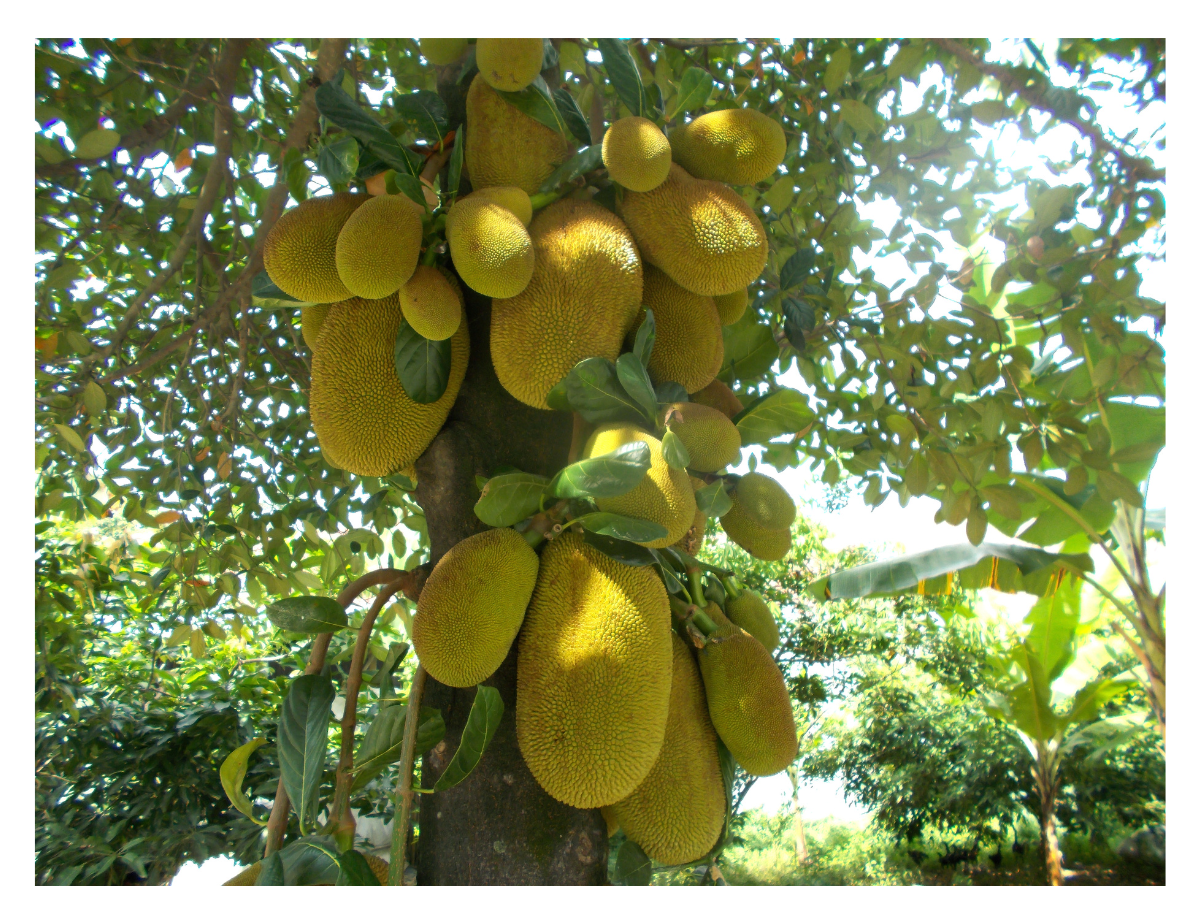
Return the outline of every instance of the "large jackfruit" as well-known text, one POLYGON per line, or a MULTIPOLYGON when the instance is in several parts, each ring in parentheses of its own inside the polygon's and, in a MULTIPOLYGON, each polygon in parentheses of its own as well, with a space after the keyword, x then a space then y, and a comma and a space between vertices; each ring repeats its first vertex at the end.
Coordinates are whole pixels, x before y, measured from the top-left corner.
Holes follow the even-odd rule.
POLYGON ((665 865, 683 864, 703 856, 713 847, 723 827, 726 810, 726 799, 717 746, 717 736, 710 719, 703 684, 689 647, 678 636, 672 633, 672 686, 666 733, 658 759, 642 783, 630 795, 610 808, 614 820, 651 858, 665 865))
POLYGON ((423 231, 421 218, 411 199, 404 195, 384 195, 372 198, 357 209, 344 224, 337 238, 336 251, 336 264, 339 277, 353 295, 369 299, 379 299, 395 293, 413 274, 419 257, 423 231))
MULTIPOLYGON (((223 883, 224 886, 255 886, 261 871, 262 864, 260 860, 243 870, 229 880, 223 883)), ((365 860, 381 886, 386 886, 389 868, 388 862, 371 854, 363 854, 365 860)), ((334 881, 319 883, 314 885, 335 885, 334 881)), ((331 880, 336 878, 336 874, 331 874, 331 880)))
POLYGON ((398 295, 404 318, 417 333, 428 340, 439 341, 448 338, 458 329, 463 317, 463 297, 443 272, 434 267, 420 266, 400 289, 398 295))
POLYGON ((666 137, 658 126, 650 120, 636 116, 627 116, 612 123, 604 135, 602 143, 602 160, 613 181, 630 190, 644 192, 654 189, 668 177, 671 161, 671 149, 666 137))
POLYGON ((744 589, 737 597, 728 597, 725 606, 726 614, 729 620, 755 637, 769 652, 773 652, 779 645, 779 631, 769 605, 757 592, 751 589, 744 589))
POLYGON ((413 463, 422 453, 443 426, 465 376, 469 353, 467 326, 463 324, 451 339, 451 370, 446 390, 437 401, 427 404, 416 403, 405 393, 394 368, 394 345, 403 315, 397 295, 379 300, 350 299, 333 305, 326 317, 312 361, 309 413, 323 452, 338 467, 359 475, 380 477, 413 463))
POLYGON ((785 489, 771 477, 755 472, 741 477, 731 495, 732 507, 721 519, 721 523, 729 537, 756 558, 769 561, 780 560, 786 555, 791 545, 790 527, 796 516, 795 506, 785 489))
POLYGON ((572 152, 563 136, 523 113, 503 99, 478 74, 473 80, 467 96, 467 127, 464 154, 469 177, 472 187, 517 186, 532 196, 558 165, 568 159, 572 152))
POLYGON ((704 114, 672 131, 670 139, 673 160, 695 177, 737 185, 753 185, 767 178, 778 169, 786 154, 786 139, 780 122, 754 109, 725 109, 704 114))
POLYGON ((695 495, 687 472, 670 467, 662 455, 661 442, 651 435, 629 424, 607 424, 597 429, 586 442, 582 454, 584 458, 592 458, 609 453, 626 444, 641 441, 647 442, 652 463, 638 485, 630 491, 615 497, 597 498, 596 503, 600 510, 626 516, 643 519, 662 525, 667 529, 666 537, 639 544, 652 548, 662 548, 678 542, 692 526, 696 515, 695 495))
POLYGON ((531 227, 534 269, 529 285, 515 297, 494 299, 491 317, 491 356, 499 381, 515 398, 533 407, 547 409, 546 395, 580 360, 594 356, 615 360, 620 353, 623 337, 641 305, 643 277, 640 255, 627 228, 612 212, 593 202, 570 199, 555 202, 539 212, 531 227))
POLYGON ((302 337, 306 345, 310 350, 315 351, 321 328, 331 306, 327 304, 319 304, 301 308, 301 329, 302 337))
MULTIPOLYGON (((698 391, 714 379, 723 364, 723 333, 713 299, 708 296, 698 295, 677 284, 665 273, 653 266, 645 266, 642 302, 655 312, 655 338, 647 368, 656 381, 675 381, 689 392, 698 391)), ((638 314, 632 326, 635 331, 646 315, 643 309, 638 314)))
POLYGON ((513 186, 498 186, 476 190, 464 198, 465 200, 480 199, 485 199, 511 211, 527 229, 532 219, 532 203, 529 196, 523 189, 513 186))
POLYGON ((538 77, 542 69, 544 42, 539 38, 479 38, 476 43, 476 63, 481 77, 494 89, 509 92, 515 92, 524 89, 538 77))
POLYGON ((740 288, 734 292, 723 295, 714 296, 714 300, 722 326, 729 326, 740 320, 749 304, 748 289, 740 288))
POLYGON ((420 593, 413 625, 412 641, 416 654, 431 676, 450 687, 470 687, 486 679, 499 668, 519 630, 535 585, 539 564, 538 557, 519 532, 508 528, 484 531, 458 542, 437 562, 420 593))
POLYGON ((713 408, 689 402, 680 402, 667 405, 664 411, 667 426, 683 443, 690 457, 689 468, 701 472, 716 472, 734 463, 740 458, 741 434, 724 414, 713 408))
POLYGON ((543 553, 535 589, 519 638, 515 728, 521 754, 536 780, 553 798, 580 809, 614 804, 631 793, 649 773, 661 750, 669 710, 672 660, 670 607, 662 582, 650 567, 633 567, 613 560, 587 544, 579 534, 571 533, 551 542, 543 553))
POLYGON ((739 195, 723 184, 693 178, 677 164, 672 164, 667 180, 651 191, 642 193, 627 191, 620 203, 620 212, 632 232, 646 262, 662 269, 678 284, 697 294, 713 296, 732 292, 755 281, 766 264, 768 249, 766 234, 758 217, 739 195))
POLYGON ((453 63, 466 51, 468 40, 464 38, 423 38, 418 40, 420 52, 431 65, 444 66, 453 63))
POLYGON ((264 267, 272 282, 291 297, 304 302, 331 303, 350 298, 352 294, 339 277, 336 262, 337 241, 342 228, 353 212, 369 200, 369 195, 336 193, 308 199, 283 214, 268 233, 263 250, 264 267))
POLYGON ((455 269, 464 282, 473 290, 491 298, 511 298, 526 289, 534 270, 535 256, 530 235, 518 217, 508 210, 485 198, 473 199, 468 197, 455 203, 447 214, 446 235, 455 269))
POLYGON ((744 406, 738 397, 727 384, 719 379, 714 379, 710 383, 699 391, 689 395, 692 402, 714 408, 732 420, 744 410, 744 406))
POLYGON ((715 604, 709 604, 705 611, 718 626, 697 654, 704 683, 709 715, 718 734, 736 761, 752 776, 769 776, 784 770, 797 755, 798 741, 790 698, 781 672, 768 651, 756 638, 730 622, 715 604))

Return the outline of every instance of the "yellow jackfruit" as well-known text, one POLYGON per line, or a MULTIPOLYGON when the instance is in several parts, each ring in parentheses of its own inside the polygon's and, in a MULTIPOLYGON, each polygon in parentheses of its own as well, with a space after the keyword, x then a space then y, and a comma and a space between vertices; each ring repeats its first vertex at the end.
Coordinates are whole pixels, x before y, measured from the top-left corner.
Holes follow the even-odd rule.
POLYGON ((417 333, 429 340, 439 341, 448 338, 458 329, 463 317, 463 306, 461 294, 456 291, 444 274, 434 267, 420 265, 400 290, 398 295, 404 318, 417 333))
POLYGON ((759 472, 750 472, 739 479, 732 494, 735 500, 736 505, 744 509, 749 517, 758 525, 766 529, 779 529, 790 528, 796 517, 796 506, 782 485, 771 477, 759 472))
POLYGON ((343 225, 336 244, 336 264, 339 277, 352 295, 369 299, 381 299, 396 292, 412 275, 417 264, 423 232, 420 214, 413 201, 404 195, 381 195, 373 198, 361 205, 343 225))
POLYGON ((728 536, 754 557, 764 561, 778 561, 786 556, 791 546, 791 534, 789 529, 766 529, 749 520, 735 503, 734 507, 720 519, 721 524, 728 536))
POLYGON ((509 92, 515 92, 524 89, 538 77, 542 68, 544 42, 539 38, 479 38, 476 43, 476 62, 481 77, 494 89, 509 92))
POLYGON ((728 326, 737 322, 743 315, 749 303, 748 290, 744 288, 740 288, 733 292, 723 295, 714 296, 714 300, 722 326, 728 326))
POLYGON ((303 340, 308 348, 315 351, 317 342, 323 322, 328 313, 331 306, 327 304, 320 304, 305 307, 301 309, 301 331, 303 340))
POLYGON ((769 652, 773 652, 779 645, 779 631, 769 605, 755 590, 744 589, 739 596, 727 598, 725 610, 729 620, 755 637, 769 652))
POLYGON ((519 532, 506 528, 488 530, 471 536, 454 545, 436 564, 421 591, 413 624, 412 640, 415 652, 431 676, 447 686, 470 687, 490 677, 502 664, 519 630, 535 585, 539 564, 538 557, 519 532))
POLYGON ((790 698, 781 672, 768 651, 756 638, 730 622, 714 603, 704 609, 718 626, 697 654, 711 720, 716 731, 736 761, 752 776, 769 776, 784 770, 797 755, 798 742, 790 698))
POLYGON ((580 360, 597 355, 615 361, 620 352, 622 340, 642 301, 642 266, 636 245, 621 220, 598 204, 573 199, 558 201, 541 210, 531 225, 534 270, 528 286, 514 298, 498 298, 493 301, 491 319, 491 356, 500 383, 517 399, 533 407, 548 409, 546 395, 580 360))
POLYGON ((731 420, 744 410, 742 402, 726 383, 718 379, 715 379, 699 391, 689 395, 692 402, 717 409, 731 420))
POLYGON ((511 298, 524 290, 533 276, 535 257, 530 235, 517 216, 510 211, 486 199, 468 199, 457 201, 447 214, 446 235, 455 269, 466 284, 475 291, 492 298, 511 298))
POLYGON ((467 326, 463 324, 451 339, 451 370, 446 390, 437 401, 427 404, 416 403, 405 393, 394 368, 394 345, 403 315, 397 295, 379 300, 350 299, 330 306, 313 359, 308 412, 322 449, 336 466, 360 475, 382 477, 415 461, 441 429, 457 396, 466 370, 469 353, 467 326))
MULTIPOLYGON (((261 871, 261 860, 243 870, 222 885, 227 886, 255 886, 261 871)), ((386 886, 389 867, 388 862, 371 854, 364 854, 365 859, 381 885, 386 886)), ((332 881, 318 885, 334 885, 332 881)))
POLYGON ((717 746, 717 735, 710 720, 701 676, 688 645, 672 633, 672 686, 666 733, 658 759, 642 783, 630 795, 610 808, 616 822, 653 860, 666 865, 684 864, 703 856, 714 846, 723 826, 726 812, 726 798, 717 746))
POLYGON ((598 428, 584 444, 583 458, 592 458, 609 453, 626 444, 641 441, 646 442, 650 450, 651 465, 638 485, 630 491, 615 497, 597 498, 596 503, 600 510, 630 517, 644 519, 664 526, 668 530, 665 537, 640 544, 650 548, 662 548, 678 542, 690 529, 696 514, 694 493, 687 472, 669 466, 662 455, 661 442, 651 435, 629 424, 606 424, 598 428))
POLYGON ((667 180, 651 191, 642 193, 627 191, 620 204, 620 212, 638 244, 644 261, 660 268, 678 284, 697 294, 713 296, 732 292, 755 281, 765 266, 768 252, 766 234, 758 217, 738 194, 723 184, 693 178, 677 164, 672 164, 667 180))
POLYGON ((612 811, 611 807, 601 807, 600 811, 606 823, 606 835, 609 839, 619 830, 620 826, 616 821, 612 811))
MULTIPOLYGON (((723 361, 723 334, 713 299, 708 296, 698 295, 677 284, 665 273, 653 266, 645 266, 642 302, 655 312, 655 338, 647 368, 656 381, 675 381, 689 392, 697 391, 711 382, 719 371, 723 361)), ((640 310, 631 328, 635 331, 646 315, 640 310)))
POLYGON ((664 412, 667 427, 680 438, 690 457, 689 468, 701 472, 715 472, 736 462, 740 458, 741 434, 725 415, 713 408, 689 402, 668 404, 664 412))
POLYGON ((636 116, 627 116, 612 123, 604 135, 602 143, 602 160, 613 181, 630 190, 644 192, 654 189, 666 179, 671 166, 671 149, 666 137, 658 126, 650 120, 636 116))
POLYGON ((521 753, 534 778, 554 798, 579 809, 612 805, 631 793, 648 774, 661 750, 670 703, 672 654, 670 606, 662 582, 650 567, 635 567, 615 561, 587 544, 579 534, 569 533, 551 542, 544 552, 534 592, 519 637, 515 727, 521 753))
POLYGON ((464 153, 468 176, 473 187, 517 186, 532 196, 558 165, 570 157, 572 152, 563 136, 515 108, 496 93, 480 75, 473 80, 467 96, 467 127, 464 153))
POLYGON ((786 151, 786 141, 782 127, 778 121, 754 109, 726 109, 704 114, 672 131, 670 141, 673 160, 695 177, 738 185, 753 185, 769 177, 782 164, 786 151))
POLYGON ((532 205, 529 195, 521 188, 514 186, 498 186, 476 190, 463 199, 469 200, 474 199, 484 199, 511 211, 521 222, 524 227, 528 228, 532 218, 532 205))
POLYGON ((466 51, 468 41, 464 38, 423 38, 418 40, 421 54, 426 58, 429 63, 438 66, 444 66, 454 62, 466 51))
POLYGON ((263 252, 264 266, 272 282, 291 297, 304 302, 331 303, 350 298, 352 294, 339 277, 336 262, 336 248, 340 231, 353 212, 370 199, 367 195, 344 193, 307 199, 282 215, 267 235, 263 252))

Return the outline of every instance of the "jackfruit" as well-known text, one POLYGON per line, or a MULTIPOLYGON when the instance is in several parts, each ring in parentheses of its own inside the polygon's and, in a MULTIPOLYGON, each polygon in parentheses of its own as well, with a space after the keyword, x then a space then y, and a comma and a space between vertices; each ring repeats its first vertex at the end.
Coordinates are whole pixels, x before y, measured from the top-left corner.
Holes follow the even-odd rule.
POLYGON ((642 296, 642 264, 631 234, 614 214, 596 203, 561 199, 540 211, 530 228, 533 241, 533 275, 528 285, 518 296, 493 300, 491 319, 491 357, 499 382, 517 399, 533 407, 547 409, 546 395, 580 360, 594 356, 617 360, 625 332, 640 308, 642 296))
POLYGON ((464 153, 469 179, 474 188, 517 186, 532 196, 556 168, 574 153, 562 135, 525 114, 500 97, 479 74, 473 80, 467 95, 467 129, 464 153))
POLYGON ((415 462, 441 429, 457 396, 466 370, 469 353, 467 326, 462 324, 451 339, 451 368, 446 390, 437 401, 427 404, 416 403, 405 393, 394 368, 394 347, 402 316, 398 295, 379 300, 351 299, 333 305, 326 317, 312 361, 309 413, 322 450, 336 466, 358 475, 381 477, 415 462))
POLYGON ((596 503, 600 510, 626 516, 643 519, 662 525, 667 529, 666 537, 638 544, 651 548, 662 548, 676 543, 689 531, 696 515, 695 497, 689 477, 685 471, 669 467, 662 454, 661 441, 630 424, 606 424, 598 428, 588 439, 583 450, 583 458, 592 458, 609 453, 628 443, 643 441, 649 446, 651 465, 638 485, 630 491, 615 497, 597 498, 596 503))
POLYGON ((667 427, 680 438, 690 457, 689 468, 701 472, 716 472, 734 463, 740 458, 741 434, 725 415, 712 408, 688 402, 668 404, 663 412, 667 427))
POLYGON ((511 211, 521 222, 524 227, 528 228, 532 218, 532 205, 529 195, 521 188, 514 186, 497 186, 477 190, 463 198, 467 200, 476 199, 484 199, 511 211))
POLYGON ((748 288, 739 288, 733 292, 723 295, 714 296, 714 300, 722 326, 728 326, 737 322, 743 315, 749 303, 748 288))
POLYGON ((502 664, 520 628, 535 585, 539 564, 538 557, 519 532, 509 528, 482 531, 457 543, 435 565, 420 594, 413 623, 412 642, 420 662, 436 680, 451 687, 470 687, 490 677, 502 664))
POLYGON ((615 561, 587 544, 578 533, 569 533, 549 543, 543 554, 534 592, 519 637, 515 727, 520 752, 537 782, 554 798, 579 809, 613 805, 630 794, 648 774, 661 749, 669 710, 672 660, 670 606, 662 582, 649 566, 635 567, 615 561))
POLYGON ((331 306, 327 304, 320 304, 305 307, 301 309, 301 331, 303 340, 310 350, 315 351, 321 328, 331 306))
POLYGON ((658 126, 650 120, 636 116, 627 116, 612 123, 604 135, 602 143, 602 160, 612 180, 629 190, 644 192, 654 189, 666 179, 671 166, 671 149, 666 137, 658 126))
MULTIPOLYGON (((714 379, 723 363, 723 334, 713 299, 708 296, 698 295, 677 284, 665 273, 653 266, 645 266, 642 303, 655 312, 655 337, 647 369, 657 381, 675 381, 689 392, 698 391, 714 379)), ((631 328, 635 331, 645 317, 645 311, 640 309, 631 328)))
POLYGON ((781 672, 768 651, 756 638, 730 622, 714 603, 704 609, 718 626, 697 654, 711 720, 716 731, 736 761, 752 776, 769 776, 784 770, 797 755, 798 741, 790 698, 781 672))
POLYGON ((452 63, 458 59, 466 50, 468 43, 466 38, 425 38, 418 39, 420 52, 431 65, 444 66, 452 63))
MULTIPOLYGON (((701 547, 707 530, 709 516, 698 507, 692 524, 687 533, 674 546, 692 555, 696 555, 701 547)), ((703 479, 689 475, 689 479, 694 493, 707 485, 703 479)))
POLYGON ((418 210, 406 195, 384 195, 375 197, 360 206, 343 225, 336 244, 336 264, 339 277, 352 295, 369 299, 381 299, 396 292, 412 276, 417 264, 423 232, 418 210))
POLYGON ((782 485, 771 477, 758 472, 750 472, 739 479, 733 492, 736 505, 744 509, 749 517, 755 524, 767 529, 779 529, 790 528, 796 517, 796 506, 782 485))
POLYGON ((764 561, 778 561, 786 556, 791 546, 791 535, 788 529, 765 529, 748 520, 736 505, 720 519, 721 525, 730 538, 754 557, 764 561))
POLYGON ((657 761, 641 784, 630 795, 610 808, 616 822, 653 860, 666 865, 684 864, 705 855, 715 844, 723 827, 726 811, 726 796, 717 747, 717 735, 710 720, 703 684, 690 648, 677 635, 672 634, 672 683, 666 734, 657 761))
POLYGON ((718 410, 732 420, 745 409, 742 402, 726 383, 718 379, 715 379, 698 392, 689 395, 692 402, 714 408, 718 410))
POLYGON ((601 807, 600 811, 606 823, 606 837, 611 838, 619 830, 620 826, 616 821, 611 807, 601 807))
POLYGON ((737 185, 753 185, 765 179, 775 172, 783 161, 787 144, 782 127, 778 121, 754 109, 725 109, 704 114, 672 131, 670 139, 673 160, 695 177, 737 185))
POLYGON ((727 598, 725 609, 727 617, 730 621, 755 637, 769 652, 773 652, 779 645, 779 631, 769 605, 756 591, 744 588, 739 596, 727 598))
POLYGON ((539 38, 479 38, 476 43, 476 63, 481 77, 494 89, 509 92, 516 92, 525 88, 537 78, 542 69, 544 42, 539 38))
POLYGON ((651 191, 642 193, 627 191, 620 203, 620 211, 640 249, 644 261, 660 268, 678 284, 697 294, 712 296, 731 292, 756 280, 766 264, 768 248, 766 235, 759 218, 739 195, 723 184, 693 178, 677 164, 672 164, 667 180, 651 191))
POLYGON ((475 291, 492 298, 510 298, 522 292, 530 282, 534 269, 535 255, 530 235, 517 216, 510 211, 486 199, 468 199, 457 201, 447 214, 446 235, 455 269, 464 282, 475 291))
POLYGON ((463 317, 463 302, 461 294, 457 292, 443 273, 436 268, 428 266, 419 266, 408 281, 401 288, 398 295, 404 318, 417 333, 428 340, 440 341, 449 337, 458 329, 463 317))
POLYGON ((366 194, 337 193, 308 199, 281 215, 266 237, 263 253, 264 267, 273 284, 298 301, 318 303, 331 303, 350 298, 352 294, 339 277, 336 262, 336 248, 340 231, 353 212, 370 199, 366 194))
MULTIPOLYGON (((262 864, 260 860, 243 870, 229 880, 223 883, 224 886, 255 886, 261 871, 262 864)), ((375 875, 381 886, 386 886, 389 868, 388 862, 371 854, 363 854, 371 870, 375 875)), ((321 883, 315 885, 334 885, 333 881, 321 883)), ((336 878, 336 874, 332 874, 330 878, 336 878)))

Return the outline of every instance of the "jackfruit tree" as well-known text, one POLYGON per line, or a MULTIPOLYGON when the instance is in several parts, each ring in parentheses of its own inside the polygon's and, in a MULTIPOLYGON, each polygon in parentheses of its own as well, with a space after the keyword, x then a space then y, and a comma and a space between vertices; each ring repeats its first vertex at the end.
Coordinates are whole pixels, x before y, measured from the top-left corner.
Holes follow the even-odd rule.
MULTIPOLYGON (((247 720, 219 772, 231 808, 263 829, 236 884, 604 884, 616 844, 615 880, 644 883, 653 869, 703 866, 718 883, 736 776, 782 773, 798 755, 793 696, 775 655, 781 634, 765 601, 704 549, 718 529, 757 560, 788 563, 794 544, 795 501, 766 469, 806 468, 829 486, 850 478, 874 507, 893 494, 940 498, 937 520, 964 526, 967 541, 932 583, 1047 592, 1069 573, 1093 582, 1091 551, 1116 563, 1128 592, 1102 588, 1127 623, 1160 725, 1165 729, 1165 600, 1145 571, 1145 482, 1165 441, 1164 304, 1140 293, 1139 261, 1165 254, 1163 140, 1119 136, 1094 115, 1102 84, 1138 108, 1166 99, 1162 42, 1062 40, 1055 51, 976 40, 485 39, 39 40, 36 52, 36 531, 119 519, 136 537, 107 556, 104 581, 132 600, 157 673, 202 667, 214 646, 269 645, 288 672, 286 693, 270 721, 247 720), (1072 132, 1077 156, 1035 175, 1005 162, 997 137, 1072 132), (387 865, 362 842, 364 815, 390 820, 387 865), (984 540, 989 526, 1026 548, 984 540)), ((39 717, 70 714, 76 686, 50 667, 50 652, 74 644, 74 619, 104 612, 97 569, 79 565, 75 595, 38 590, 39 717)), ((865 584, 835 575, 812 589, 823 600, 861 595, 865 584)))

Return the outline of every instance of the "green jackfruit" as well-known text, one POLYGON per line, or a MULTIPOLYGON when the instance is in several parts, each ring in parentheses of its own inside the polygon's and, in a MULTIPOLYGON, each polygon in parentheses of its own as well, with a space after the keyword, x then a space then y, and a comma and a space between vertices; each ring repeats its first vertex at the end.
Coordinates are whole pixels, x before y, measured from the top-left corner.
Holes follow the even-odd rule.
POLYGON ((466 371, 469 354, 467 326, 463 324, 451 339, 451 370, 446 390, 437 401, 427 404, 415 403, 405 392, 395 371, 394 348, 403 313, 396 295, 380 300, 350 299, 333 305, 326 317, 312 361, 309 414, 322 449, 336 466, 359 475, 382 477, 414 462, 439 432, 455 400, 466 371))
POLYGON ((781 560, 791 547, 791 527, 796 515, 795 505, 783 487, 769 476, 754 472, 741 477, 731 494, 732 507, 721 519, 721 523, 729 537, 756 558, 769 561, 781 560))
POLYGON ((461 295, 441 271, 434 267, 419 266, 408 281, 402 286, 398 294, 404 317, 417 333, 428 340, 440 341, 450 337, 460 326, 463 316, 463 301, 461 295))
POLYGON ((494 89, 509 92, 516 92, 525 88, 537 78, 542 68, 544 42, 539 38, 479 38, 476 43, 476 63, 481 77, 494 89))
POLYGON ((535 585, 539 564, 538 557, 519 532, 508 528, 480 532, 457 543, 437 562, 420 593, 411 637, 416 654, 431 676, 445 685, 456 687, 470 687, 490 677, 502 664, 519 630, 535 585))
POLYGON ((604 135, 602 143, 602 160, 613 181, 630 190, 644 192, 654 189, 666 179, 671 166, 671 149, 666 137, 655 123, 642 117, 628 116, 612 123, 604 135))
POLYGON ((569 533, 550 543, 543 553, 535 589, 519 638, 515 728, 520 751, 535 780, 554 798, 576 808, 595 808, 620 802, 642 782, 654 764, 662 747, 670 703, 672 654, 670 606, 662 582, 650 567, 635 567, 615 561, 587 544, 579 534, 569 533))
POLYGON ((331 306, 327 304, 320 304, 305 307, 301 309, 301 331, 303 340, 310 350, 315 351, 321 328, 331 306))
POLYGON ((473 187, 478 189, 500 186, 517 186, 532 196, 556 168, 574 153, 562 135, 525 114, 499 96, 479 74, 473 80, 467 96, 467 127, 464 153, 468 176, 473 187))
POLYGON ((517 399, 533 407, 547 409, 546 395, 580 360, 594 356, 617 360, 624 335, 640 307, 642 296, 642 266, 636 245, 622 222, 613 213, 592 202, 570 199, 560 200, 541 210, 531 225, 533 272, 528 286, 515 297, 494 299, 491 317, 491 357, 499 382, 517 399))
POLYGON ((616 821, 611 807, 601 807, 600 811, 606 823, 606 835, 609 839, 619 830, 620 826, 616 821))
POLYGON ((689 395, 692 402, 714 408, 732 420, 745 409, 742 402, 726 383, 718 379, 714 379, 709 384, 695 393, 689 395))
POLYGON ((717 625, 717 629, 708 639, 697 655, 713 727, 736 761, 752 776, 769 776, 784 770, 797 755, 798 741, 790 698, 781 672, 768 651, 756 638, 730 622, 714 603, 704 609, 717 625))
MULTIPOLYGON (((675 381, 689 392, 697 391, 712 381, 720 370, 723 360, 723 334, 713 298, 696 294, 675 283, 668 275, 655 267, 647 265, 643 271, 644 277, 642 303, 655 312, 655 338, 647 368, 656 381, 675 381)), ((645 311, 640 310, 631 328, 635 331, 645 317, 645 311)))
POLYGON ((369 299, 381 299, 396 292, 412 276, 418 260, 423 232, 421 219, 411 200, 405 195, 385 195, 374 197, 359 207, 342 226, 336 245, 336 264, 339 277, 352 295, 369 299))
POLYGON ((725 415, 713 408, 689 402, 668 404, 664 410, 664 418, 669 429, 676 434, 683 443, 690 457, 689 469, 702 472, 715 472, 735 463, 740 458, 741 434, 725 415))
POLYGON ((523 189, 513 186, 497 186, 477 190, 463 198, 467 200, 476 199, 485 199, 511 211, 521 222, 524 227, 528 228, 532 218, 532 204, 529 196, 523 189))
POLYGON ((309 198, 283 214, 268 233, 263 250, 264 267, 273 283, 298 302, 331 303, 350 298, 352 294, 339 277, 336 262, 336 246, 341 229, 354 212, 371 198, 365 195, 345 193, 309 198))
POLYGON ((466 199, 456 202, 447 214, 446 235, 455 269, 466 285, 483 295, 493 298, 510 298, 522 292, 530 282, 534 269, 535 256, 530 235, 517 216, 510 211, 486 199, 466 199))
POLYGON ((704 114, 672 131, 670 139, 673 160, 695 177, 737 185, 753 185, 767 178, 778 169, 786 154, 786 139, 780 122, 754 109, 725 109, 704 114))
POLYGON ((739 596, 727 598, 725 610, 729 620, 755 637, 769 652, 773 652, 779 645, 779 631, 769 605, 755 590, 744 589, 739 596))
MULTIPOLYGON (((261 871, 261 860, 243 870, 222 885, 226 886, 255 886, 261 871)), ((381 886, 386 886, 389 868, 388 862, 371 854, 363 854, 368 864, 381 886)), ((336 873, 330 875, 331 882, 314 883, 314 885, 335 885, 336 873)))
POLYGON ((726 812, 726 798, 717 746, 717 735, 710 720, 701 676, 688 645, 672 633, 672 686, 666 733, 658 759, 642 783, 630 795, 610 808, 615 821, 653 860, 666 865, 684 864, 703 856, 714 846, 723 826, 726 812))
POLYGON ((649 445, 651 466, 637 486, 630 491, 615 497, 597 498, 596 503, 600 510, 626 516, 643 519, 662 525, 667 529, 666 537, 639 544, 652 548, 662 548, 678 542, 690 529, 696 514, 694 493, 687 472, 669 466, 662 455, 661 442, 651 435, 629 424, 606 424, 598 428, 586 442, 582 454, 584 458, 592 458, 609 453, 628 443, 643 441, 649 445))
POLYGON ((444 66, 453 63, 466 51, 468 40, 464 38, 424 38, 418 40, 421 53, 431 65, 444 66))
POLYGON ((638 244, 644 261, 660 268, 678 284, 697 294, 713 296, 732 292, 755 281, 766 265, 768 249, 766 234, 757 215, 736 192, 723 184, 693 178, 677 164, 672 164, 667 180, 649 192, 642 193, 627 191, 620 203, 620 212, 638 244))
POLYGON ((723 295, 714 296, 714 300, 722 326, 728 326, 737 322, 743 315, 749 303, 748 289, 740 288, 733 292, 723 295))

